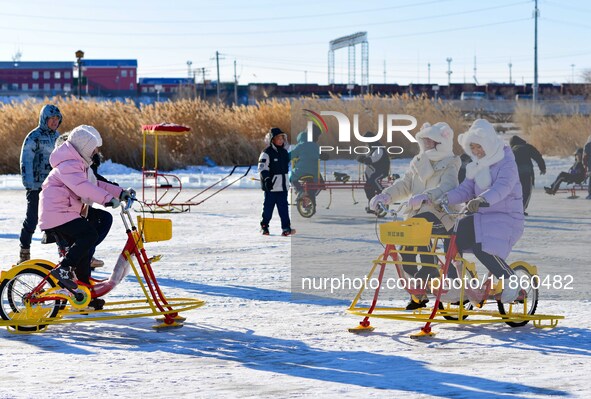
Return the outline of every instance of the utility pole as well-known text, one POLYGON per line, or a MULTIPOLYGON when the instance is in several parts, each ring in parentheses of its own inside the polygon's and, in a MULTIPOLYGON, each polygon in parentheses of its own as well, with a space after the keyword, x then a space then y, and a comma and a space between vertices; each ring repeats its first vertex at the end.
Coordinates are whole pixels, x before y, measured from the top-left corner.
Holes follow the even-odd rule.
POLYGON ((234 104, 237 105, 238 105, 238 99, 237 88, 238 84, 236 70, 236 60, 234 60, 234 104))
POLYGON ((219 53, 220 52, 216 51, 216 57, 217 75, 217 85, 216 83, 217 91, 217 103, 219 106, 220 102, 220 79, 219 60, 219 53))
POLYGON ((430 63, 426 64, 428 65, 428 84, 430 84, 430 79, 431 69, 431 65, 430 63))
POLYGON ((512 64, 510 61, 508 65, 509 69, 509 84, 512 84, 512 64))
MULTIPOLYGON (((191 67, 192 65, 192 61, 189 60, 185 63, 187 63, 188 69, 188 78, 187 82, 188 84, 192 77, 192 71, 191 67)), ((194 86, 194 78, 193 80, 193 84, 191 86, 195 87, 194 86)), ((192 92, 193 92, 192 88, 191 91, 192 92)))
POLYGON ((205 69, 203 66, 201 69, 203 81, 203 100, 207 99, 206 98, 206 86, 205 73, 205 69))
POLYGON ((451 62, 454 60, 450 57, 446 58, 446 60, 448 64, 448 72, 447 70, 448 78, 448 86, 450 86, 451 82, 451 75, 453 72, 451 70, 451 62))
POLYGON ((384 60, 384 67, 383 71, 384 79, 384 84, 388 83, 387 82, 387 73, 386 60, 384 60))
POLYGON ((575 64, 571 64, 571 83, 574 83, 574 70, 575 64))
POLYGON ((534 34, 534 78, 532 94, 532 105, 535 110, 538 93, 538 18, 539 14, 538 5, 538 0, 535 0, 534 21, 535 19, 534 26, 535 31, 534 34))
POLYGON ((305 84, 306 84, 308 83, 307 76, 308 71, 306 70, 304 71, 305 77, 305 84))
POLYGON ((479 83, 477 79, 477 61, 476 54, 474 57, 473 78, 476 84, 478 85, 479 83))

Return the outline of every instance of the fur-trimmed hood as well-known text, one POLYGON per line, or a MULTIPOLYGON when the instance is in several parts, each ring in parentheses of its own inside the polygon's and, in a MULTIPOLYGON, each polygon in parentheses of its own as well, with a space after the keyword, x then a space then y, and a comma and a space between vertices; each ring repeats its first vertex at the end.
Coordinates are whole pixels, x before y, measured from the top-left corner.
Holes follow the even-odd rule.
POLYGON ((432 125, 428 123, 423 124, 420 131, 416 134, 415 138, 416 138, 420 147, 420 154, 418 155, 425 154, 431 161, 438 161, 448 157, 454 157, 453 148, 454 132, 448 124, 444 122, 439 122, 432 125), (428 138, 438 143, 435 148, 425 151, 423 140, 420 140, 424 138, 428 138))
POLYGON ((479 187, 485 189, 489 187, 492 181, 490 173, 490 166, 502 160, 504 156, 504 143, 498 135, 491 123, 483 119, 478 119, 472 125, 468 131, 458 136, 458 141, 466 153, 472 158, 473 162, 466 166, 466 177, 475 180, 479 187), (478 144, 483 148, 485 155, 483 158, 479 158, 472 154, 470 146, 473 143, 478 144))

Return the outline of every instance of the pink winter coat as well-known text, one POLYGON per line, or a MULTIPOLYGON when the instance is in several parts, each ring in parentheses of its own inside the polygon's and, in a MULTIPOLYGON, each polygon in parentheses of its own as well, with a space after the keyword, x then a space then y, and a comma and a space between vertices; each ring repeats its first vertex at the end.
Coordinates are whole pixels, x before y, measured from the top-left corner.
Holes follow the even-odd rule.
POLYGON ((52 170, 43 183, 40 198, 40 210, 39 225, 41 230, 47 230, 64 224, 80 217, 83 205, 82 198, 103 205, 108 202, 114 197, 118 198, 122 190, 120 187, 100 181, 97 186, 88 179, 89 166, 71 144, 67 141, 52 152, 49 159, 52 170))

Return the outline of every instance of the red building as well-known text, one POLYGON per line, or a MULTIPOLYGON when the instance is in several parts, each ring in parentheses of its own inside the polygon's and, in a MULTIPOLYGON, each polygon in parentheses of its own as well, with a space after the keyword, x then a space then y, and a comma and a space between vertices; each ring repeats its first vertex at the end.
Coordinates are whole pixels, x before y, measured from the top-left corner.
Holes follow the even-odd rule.
POLYGON ((33 95, 67 95, 71 93, 73 88, 73 62, 0 62, 0 95, 30 94, 33 95))
POLYGON ((137 60, 100 60, 82 59, 83 92, 92 95, 100 96, 111 95, 135 95, 137 92, 137 60))

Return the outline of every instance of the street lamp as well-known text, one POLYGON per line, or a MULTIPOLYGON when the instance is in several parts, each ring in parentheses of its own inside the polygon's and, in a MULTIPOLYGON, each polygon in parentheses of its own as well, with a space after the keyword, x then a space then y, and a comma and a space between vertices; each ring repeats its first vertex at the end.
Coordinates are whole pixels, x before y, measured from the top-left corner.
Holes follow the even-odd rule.
POLYGON ((76 51, 75 55, 77 59, 78 73, 78 99, 81 99, 81 91, 82 71, 82 59, 84 56, 84 52, 81 50, 77 50, 79 51, 76 51))

